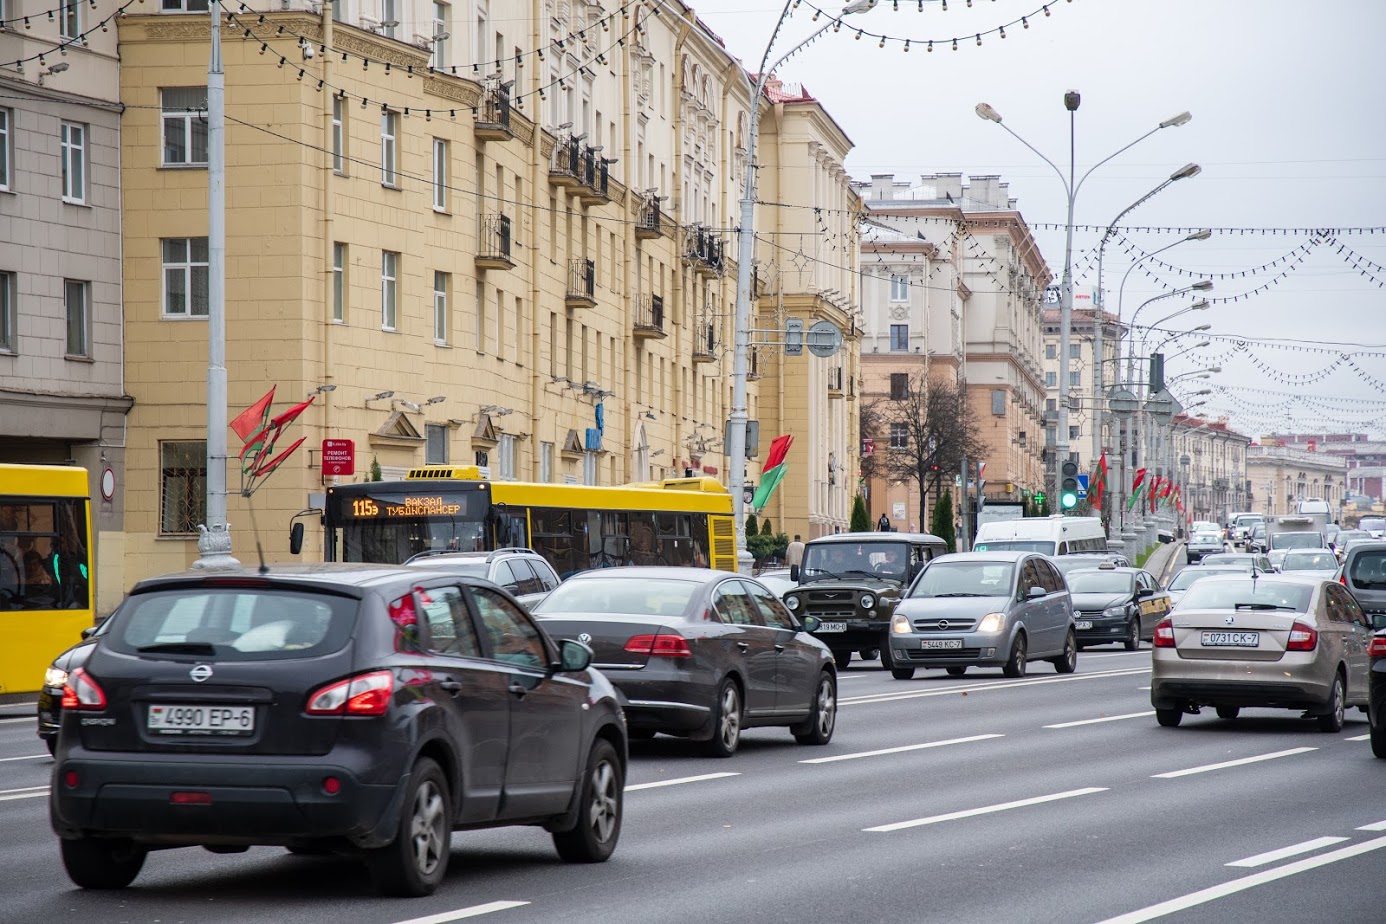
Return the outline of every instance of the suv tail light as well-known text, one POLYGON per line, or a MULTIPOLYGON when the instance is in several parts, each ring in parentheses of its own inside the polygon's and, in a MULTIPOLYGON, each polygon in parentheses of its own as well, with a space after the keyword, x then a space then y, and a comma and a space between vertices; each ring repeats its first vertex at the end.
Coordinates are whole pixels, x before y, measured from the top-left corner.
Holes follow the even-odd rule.
POLYGON ((682 658, 692 657, 692 652, 687 639, 680 634, 657 634, 632 636, 624 646, 624 651, 651 656, 682 658))
POLYGON ((1168 618, 1164 618, 1158 622, 1154 629, 1153 638, 1153 644, 1155 648, 1175 648, 1175 643, 1172 620, 1168 618))
POLYGON ((94 679, 80 666, 71 672, 63 689, 61 704, 62 710, 84 710, 97 711, 106 709, 107 702, 104 692, 94 679))
POLYGON ((1369 656, 1376 657, 1386 657, 1386 636, 1373 637, 1369 645, 1368 652, 1369 656))
POLYGON ((1287 651, 1313 651, 1316 647, 1318 634, 1315 629, 1297 621, 1291 627, 1286 648, 1287 651))
POLYGON ((311 715, 334 715, 379 716, 385 714, 391 699, 394 679, 392 671, 376 671, 350 677, 319 689, 310 695, 305 712, 311 715))

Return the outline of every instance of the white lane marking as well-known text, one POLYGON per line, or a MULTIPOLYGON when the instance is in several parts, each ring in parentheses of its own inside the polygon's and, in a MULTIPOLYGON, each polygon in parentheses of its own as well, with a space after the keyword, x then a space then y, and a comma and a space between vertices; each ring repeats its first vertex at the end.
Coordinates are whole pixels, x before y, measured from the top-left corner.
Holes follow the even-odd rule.
POLYGON ((682 778, 671 779, 631 785, 625 787, 626 792, 656 788, 716 779, 732 777, 740 775, 736 772, 718 772, 682 778))
POLYGON ((1370 739, 1370 734, 1363 735, 1350 737, 1343 740, 1356 742, 1357 741, 1365 741, 1370 739))
POLYGON ((840 698, 838 702, 839 707, 850 705, 870 704, 917 698, 951 695, 966 692, 979 692, 991 690, 1006 690, 1029 686, 1126 676, 1151 672, 1151 668, 1142 668, 1080 674, 1033 680, 1024 680, 983 684, 965 684, 925 690, 907 690, 900 692, 869 694, 853 697, 840 698))
POLYGON ((531 903, 525 901, 496 901, 488 903, 422 917, 406 920, 395 924, 446 924, 450 922, 476 917, 495 912, 524 906, 531 903))
POLYGON ((5 762, 14 761, 39 759, 51 756, 47 754, 39 754, 37 755, 29 755, 25 756, 0 758, 0 762, 5 762))
POLYGON ((1358 827, 1356 830, 1369 831, 1373 832, 1382 831, 1386 831, 1386 820, 1358 827))
POLYGON ((1143 712, 1067 722, 1043 726, 1047 729, 1061 729, 1128 719, 1152 716, 1156 713, 1152 710, 1143 712))
POLYGON ((1347 837, 1326 836, 1253 856, 1225 864, 1229 867, 1236 867, 1253 868, 1302 854, 1311 852, 1327 846, 1348 841, 1347 837))
POLYGON ((1099 922, 1099 924, 1138 924, 1178 912, 1277 880, 1386 847, 1386 836, 1362 842, 1324 854, 1246 876, 1099 922))
POLYGON ((1138 687, 1135 689, 1146 691, 1152 690, 1150 686, 1143 686, 1142 687, 1138 687))
POLYGON ((47 785, 38 787, 28 787, 20 789, 6 790, 0 790, 0 801, 8 801, 20 799, 47 796, 49 789, 47 785))
POLYGON ((1170 779, 1237 766, 1305 753, 1318 750, 1314 747, 1302 747, 1282 751, 1176 771, 1153 775, 1152 778, 1163 779, 1170 779))
POLYGON ((1002 734, 984 734, 969 737, 936 741, 897 747, 804 760, 798 762, 804 764, 822 764, 847 760, 900 753, 945 746, 1004 737, 1002 734))
POLYGON ((1107 791, 1105 787, 1091 787, 974 809, 966 810, 902 822, 866 828, 864 832, 888 832, 992 813, 1072 798, 1085 795, 1107 791))
POLYGON ((14 718, 6 718, 0 719, 0 724, 33 723, 37 722, 37 717, 16 717, 14 718))

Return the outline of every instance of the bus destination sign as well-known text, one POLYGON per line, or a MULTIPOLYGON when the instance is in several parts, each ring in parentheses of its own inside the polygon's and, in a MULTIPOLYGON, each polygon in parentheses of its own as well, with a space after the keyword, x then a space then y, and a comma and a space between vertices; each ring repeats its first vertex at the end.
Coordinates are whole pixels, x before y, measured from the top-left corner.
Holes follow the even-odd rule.
POLYGON ((461 499, 435 494, 408 494, 392 497, 373 497, 363 496, 343 498, 349 502, 343 505, 342 513, 347 517, 359 519, 432 516, 459 516, 463 510, 461 499))

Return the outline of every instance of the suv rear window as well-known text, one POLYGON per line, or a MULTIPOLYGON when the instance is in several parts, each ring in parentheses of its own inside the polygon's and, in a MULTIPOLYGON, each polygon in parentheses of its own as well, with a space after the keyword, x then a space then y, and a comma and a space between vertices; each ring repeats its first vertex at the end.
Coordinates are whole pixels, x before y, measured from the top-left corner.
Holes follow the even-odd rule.
POLYGON ((1363 552, 1353 556, 1349 576, 1351 583, 1356 587, 1367 589, 1386 589, 1386 551, 1363 552))
POLYGON ((190 588, 132 595, 114 618, 119 619, 107 634, 107 646, 127 654, 183 654, 226 661, 258 661, 313 657, 341 650, 355 626, 358 602, 346 597, 273 588, 190 588))

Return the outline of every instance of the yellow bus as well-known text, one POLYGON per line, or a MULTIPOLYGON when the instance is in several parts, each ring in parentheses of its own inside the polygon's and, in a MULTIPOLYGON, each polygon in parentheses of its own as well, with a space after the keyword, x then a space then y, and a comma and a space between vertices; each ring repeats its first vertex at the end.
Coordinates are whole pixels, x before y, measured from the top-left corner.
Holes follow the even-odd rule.
POLYGON ((82 630, 93 626, 95 593, 87 471, 80 467, 0 464, 0 695, 38 691, 52 658, 81 639, 82 630))
POLYGON ((737 565, 731 496, 716 479, 701 477, 607 487, 486 480, 477 466, 431 467, 410 470, 403 481, 341 485, 328 488, 323 516, 326 560, 401 563, 419 552, 439 550, 478 551, 510 547, 530 547, 545 557, 562 577, 595 567, 660 564, 710 567, 734 571, 737 565))

